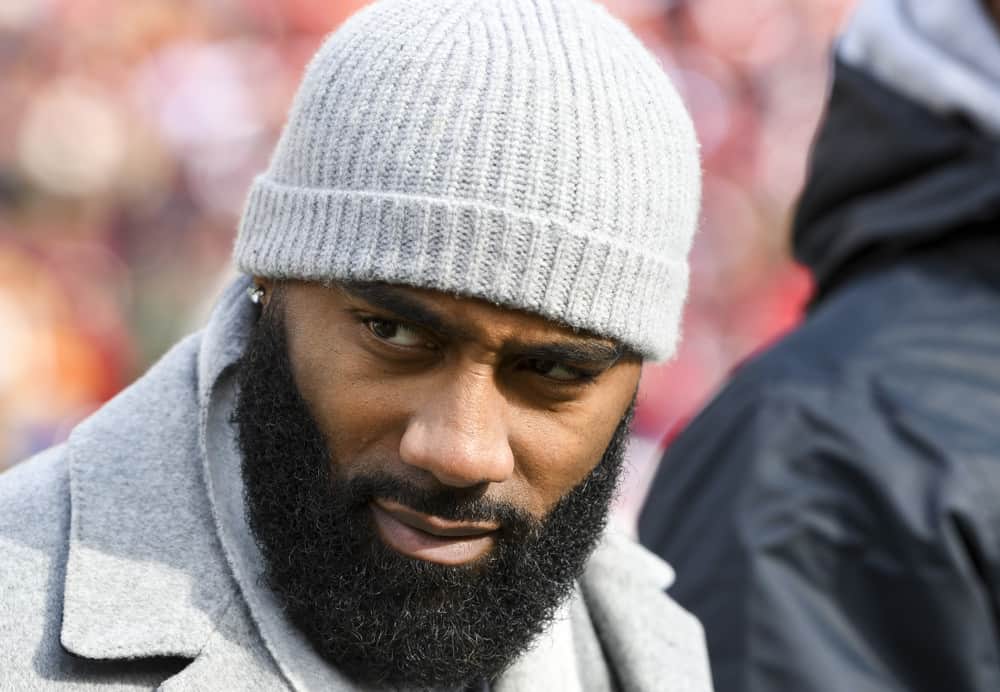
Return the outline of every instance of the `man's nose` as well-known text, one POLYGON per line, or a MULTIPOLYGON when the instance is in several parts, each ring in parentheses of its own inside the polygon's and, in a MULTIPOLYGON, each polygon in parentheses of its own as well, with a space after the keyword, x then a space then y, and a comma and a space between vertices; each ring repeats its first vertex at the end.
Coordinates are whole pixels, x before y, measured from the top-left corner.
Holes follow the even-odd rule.
POLYGON ((403 462, 431 473, 440 483, 455 487, 469 487, 494 482, 503 482, 511 477, 514 467, 513 453, 510 447, 504 409, 507 402, 491 376, 482 372, 468 372, 449 379, 446 385, 434 387, 410 418, 400 444, 400 455, 403 462))

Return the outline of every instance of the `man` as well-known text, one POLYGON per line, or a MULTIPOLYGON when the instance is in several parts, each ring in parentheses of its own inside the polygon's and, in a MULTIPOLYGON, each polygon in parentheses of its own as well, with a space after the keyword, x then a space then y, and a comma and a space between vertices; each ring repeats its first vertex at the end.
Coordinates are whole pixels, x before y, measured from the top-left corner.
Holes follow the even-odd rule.
POLYGON ((640 539, 679 569, 674 598, 697 614, 705 625, 716 686, 724 691, 998 690, 1000 680, 1000 234, 1000 33, 979 1, 943 2, 873 0, 862 2, 839 43, 833 88, 793 230, 796 255, 814 271, 818 289, 806 321, 797 331, 742 369, 666 453, 640 520, 640 539))
POLYGON ((686 257, 698 214, 699 165, 692 125, 668 79, 631 34, 596 5, 578 0, 388 0, 360 12, 327 41, 310 64, 269 169, 252 185, 234 255, 244 276, 223 295, 204 331, 183 341, 145 376, 74 431, 67 443, 0 477, 0 689, 104 685, 172 690, 284 689, 583 690, 708 690, 710 683, 700 626, 662 594, 671 573, 657 558, 603 529, 619 471, 642 358, 667 358, 674 350, 687 280, 686 257))

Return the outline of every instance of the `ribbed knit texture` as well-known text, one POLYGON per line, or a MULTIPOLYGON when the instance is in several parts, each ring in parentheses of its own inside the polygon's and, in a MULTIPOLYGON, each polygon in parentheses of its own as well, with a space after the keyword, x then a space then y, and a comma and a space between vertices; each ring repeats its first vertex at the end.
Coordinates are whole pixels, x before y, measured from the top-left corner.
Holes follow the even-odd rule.
POLYGON ((309 66, 268 170, 253 183, 241 224, 234 257, 243 272, 274 278, 379 281, 437 289, 536 313, 572 327, 619 340, 648 358, 663 359, 674 354, 688 281, 687 256, 697 222, 701 172, 691 119, 662 69, 625 26, 589 0, 383 0, 359 12, 327 39, 309 66))

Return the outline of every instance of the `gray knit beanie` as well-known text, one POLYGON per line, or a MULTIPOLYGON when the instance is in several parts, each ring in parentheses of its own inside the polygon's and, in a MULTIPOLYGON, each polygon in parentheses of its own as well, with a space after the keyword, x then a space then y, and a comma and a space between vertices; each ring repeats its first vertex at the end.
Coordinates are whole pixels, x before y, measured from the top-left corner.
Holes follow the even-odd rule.
POLYGON ((253 182, 241 223, 234 256, 241 271, 258 276, 322 281, 385 281, 481 298, 621 342, 649 359, 665 359, 674 354, 688 281, 687 256, 697 221, 700 193, 700 165, 692 122, 663 70, 626 27, 590 0, 383 0, 360 11, 327 39, 308 67, 268 170, 253 182))

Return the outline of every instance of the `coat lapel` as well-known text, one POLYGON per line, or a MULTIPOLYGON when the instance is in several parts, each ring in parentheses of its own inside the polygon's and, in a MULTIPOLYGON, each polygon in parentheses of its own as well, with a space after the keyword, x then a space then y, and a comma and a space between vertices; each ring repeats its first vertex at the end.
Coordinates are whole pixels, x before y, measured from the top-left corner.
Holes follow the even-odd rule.
MULTIPOLYGON (((69 442, 71 513, 69 552, 65 578, 61 643, 72 653, 89 659, 117 659, 166 656, 195 658, 203 651, 223 615, 238 598, 216 532, 202 474, 202 455, 200 447, 201 401, 207 396, 212 378, 232 354, 225 350, 214 358, 200 357, 205 336, 193 335, 176 346, 152 370, 74 430, 69 442)), ((229 307, 242 285, 231 287, 216 310, 229 307)))
POLYGON ((195 657, 202 648, 222 610, 226 608, 234 592, 218 546, 201 478, 194 366, 199 339, 192 337, 178 345, 150 372, 76 429, 69 440, 71 515, 69 554, 66 572, 61 640, 65 649, 85 658, 110 659, 167 656, 195 657))
POLYGON ((287 685, 271 662, 270 655, 257 635, 254 625, 243 601, 237 598, 232 600, 217 628, 206 642, 197 659, 177 675, 169 679, 159 688, 159 692, 191 692, 195 690, 214 692, 221 690, 239 690, 243 692, 270 692, 286 689, 287 685))

